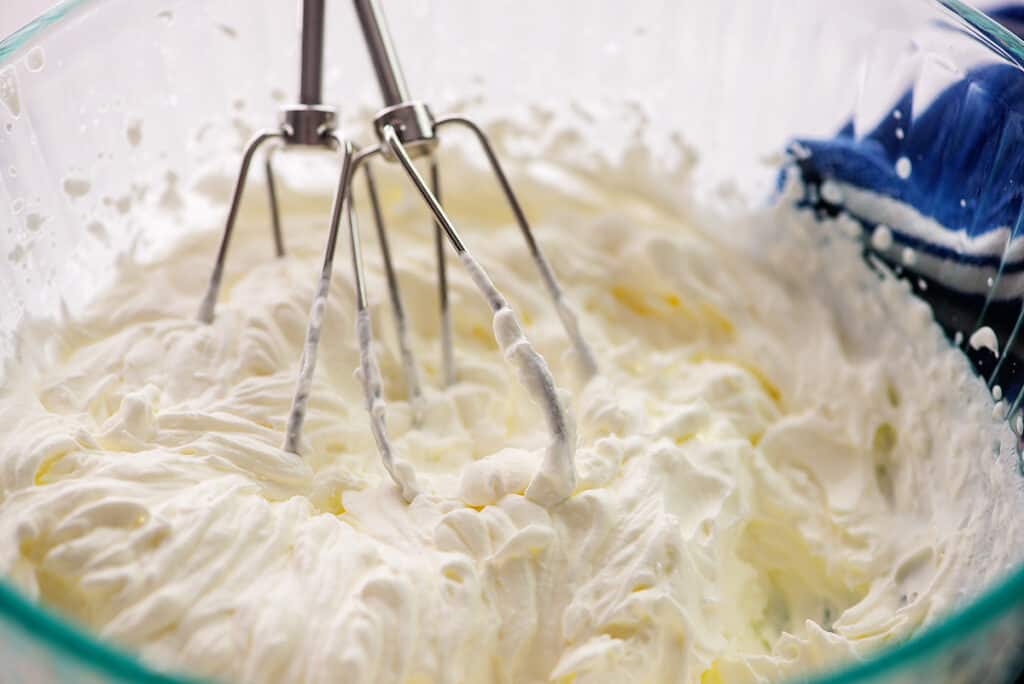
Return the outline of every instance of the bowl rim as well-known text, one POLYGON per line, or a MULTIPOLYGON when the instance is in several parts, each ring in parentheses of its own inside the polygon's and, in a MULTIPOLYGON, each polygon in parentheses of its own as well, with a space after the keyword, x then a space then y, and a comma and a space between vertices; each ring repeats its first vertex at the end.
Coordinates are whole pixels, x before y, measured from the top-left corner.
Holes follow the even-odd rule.
MULTIPOLYGON (((904 641, 882 647, 860 661, 840 663, 833 667, 799 676, 789 681, 807 684, 862 684, 880 675, 899 672, 903 668, 994 624, 1024 603, 1024 562, 973 599, 904 641)), ((184 675, 159 672, 142 663, 138 656, 90 633, 70 620, 26 597, 0 575, 0 621, 6 621, 32 638, 57 649, 61 653, 100 674, 110 675, 119 680, 149 684, 202 684, 205 680, 184 675)), ((979 40, 1006 60, 1024 69, 1024 41, 981 12, 959 0, 926 0, 946 10, 979 40)), ((106 0, 60 0, 54 6, 5 38, 0 38, 0 68, 27 43, 88 6, 97 5, 106 0)))

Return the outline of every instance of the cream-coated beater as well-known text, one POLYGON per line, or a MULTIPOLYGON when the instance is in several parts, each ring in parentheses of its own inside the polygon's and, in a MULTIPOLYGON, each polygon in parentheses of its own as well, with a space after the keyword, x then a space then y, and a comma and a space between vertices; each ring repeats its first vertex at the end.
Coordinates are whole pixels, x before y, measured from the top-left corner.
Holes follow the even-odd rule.
POLYGON ((447 277, 446 241, 459 259, 493 312, 495 337, 507 360, 516 367, 520 379, 544 411, 552 441, 525 495, 542 503, 552 504, 570 495, 575 484, 572 430, 547 363, 528 341, 507 301, 472 254, 441 204, 440 174, 435 152, 441 130, 461 128, 469 131, 481 147, 512 212, 571 343, 581 376, 586 380, 597 372, 597 363, 550 266, 534 236, 524 212, 484 131, 472 120, 460 115, 435 117, 426 103, 410 97, 377 0, 352 0, 385 105, 372 120, 378 142, 361 148, 340 136, 336 129, 337 110, 322 103, 324 0, 302 0, 299 103, 281 108, 279 127, 258 132, 244 150, 216 260, 198 316, 203 323, 212 323, 229 245, 251 163, 258 149, 269 143, 265 166, 273 238, 278 258, 285 252, 271 157, 279 147, 319 147, 336 152, 341 157, 341 168, 334 198, 320 276, 311 307, 298 378, 289 414, 282 449, 299 455, 302 429, 313 379, 341 220, 347 219, 356 301, 356 330, 360 354, 360 376, 373 435, 384 466, 408 502, 421 490, 411 466, 396 459, 387 433, 381 376, 375 356, 359 232, 353 197, 353 179, 361 170, 366 184, 386 277, 407 392, 415 423, 422 421, 422 391, 416 361, 412 352, 401 293, 371 162, 376 159, 398 164, 434 217, 438 294, 440 303, 442 374, 445 387, 457 381, 447 277), (416 167, 413 158, 424 157, 429 167, 429 185, 416 167))

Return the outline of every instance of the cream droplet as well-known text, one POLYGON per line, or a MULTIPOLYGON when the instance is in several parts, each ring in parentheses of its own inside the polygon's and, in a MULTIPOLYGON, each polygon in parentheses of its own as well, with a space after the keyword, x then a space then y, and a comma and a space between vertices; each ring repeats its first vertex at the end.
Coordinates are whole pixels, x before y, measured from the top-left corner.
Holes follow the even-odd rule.
POLYGON ((977 350, 983 348, 987 349, 997 356, 999 355, 998 346, 998 340, 996 335, 992 328, 988 326, 984 326, 973 332, 968 341, 971 348, 977 350))
POLYGON ((890 249, 893 244, 893 234, 887 225, 879 224, 874 230, 871 237, 871 244, 876 250, 883 251, 890 249))
POLYGON ((91 183, 86 179, 68 176, 64 179, 63 188, 66 194, 73 198, 78 198, 87 194, 91 188, 91 183))
POLYGON ((43 224, 47 221, 47 217, 44 216, 37 213, 29 213, 26 218, 26 227, 33 232, 38 231, 43 224))
POLYGON ((898 177, 905 180, 910 177, 912 170, 912 165, 910 160, 906 157, 901 157, 896 161, 895 170, 898 177))
POLYGON ((820 192, 822 199, 831 204, 836 205, 841 205, 843 202, 843 195, 841 190, 837 183, 831 180, 826 180, 821 186, 820 192))
POLYGON ((31 49, 27 55, 25 55, 25 68, 32 72, 41 72, 46 65, 46 54, 41 46, 38 45, 31 49))
POLYGON ((28 71, 33 72, 40 72, 45 66, 45 54, 43 48, 40 46, 35 46, 26 54, 25 61, 25 65, 28 71))
POLYGON ((0 70, 0 101, 12 116, 17 117, 20 115, 20 102, 14 68, 13 65, 0 70))
POLYGON ((127 140, 132 147, 137 146, 141 143, 142 135, 142 124, 141 120, 134 120, 129 124, 125 130, 125 133, 127 140))

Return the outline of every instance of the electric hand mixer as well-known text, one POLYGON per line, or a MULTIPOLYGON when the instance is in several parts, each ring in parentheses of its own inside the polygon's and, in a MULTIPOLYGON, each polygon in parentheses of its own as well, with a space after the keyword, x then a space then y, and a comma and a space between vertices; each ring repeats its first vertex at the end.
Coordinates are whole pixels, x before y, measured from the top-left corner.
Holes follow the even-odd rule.
MULTIPOLYGON (((251 163, 258 149, 272 140, 283 146, 321 147, 339 153, 342 168, 334 198, 320 277, 311 308, 298 379, 287 423, 283 449, 298 455, 306 409, 313 379, 341 218, 347 218, 356 297, 356 329, 360 353, 360 375, 373 434, 382 462, 407 502, 421 491, 411 465, 395 459, 387 433, 381 375, 375 358, 358 226, 352 200, 352 179, 362 169, 371 203, 392 306, 408 395, 417 421, 422 393, 378 193, 370 162, 375 157, 399 165, 433 215, 441 322, 442 369, 445 386, 454 382, 456 376, 446 268, 445 240, 455 252, 492 311, 495 337, 507 360, 517 369, 520 380, 543 409, 552 438, 538 470, 526 490, 526 496, 543 504, 554 504, 568 496, 576 485, 571 429, 548 365, 527 340, 509 304, 468 249, 440 202, 440 174, 434 153, 440 129, 467 128, 481 146, 522 233, 575 352, 578 369, 585 379, 595 374, 598 366, 553 272, 534 237, 523 210, 484 131, 470 119, 460 116, 435 117, 425 103, 410 98, 390 39, 376 0, 353 1, 385 104, 373 120, 378 143, 358 149, 335 131, 336 110, 321 102, 324 0, 303 0, 299 103, 281 108, 280 127, 257 132, 245 148, 213 271, 197 317, 204 323, 212 322, 230 240, 251 163), (430 170, 430 186, 423 178, 412 159, 426 156, 430 170)), ((285 255, 270 153, 265 164, 276 253, 285 255)))

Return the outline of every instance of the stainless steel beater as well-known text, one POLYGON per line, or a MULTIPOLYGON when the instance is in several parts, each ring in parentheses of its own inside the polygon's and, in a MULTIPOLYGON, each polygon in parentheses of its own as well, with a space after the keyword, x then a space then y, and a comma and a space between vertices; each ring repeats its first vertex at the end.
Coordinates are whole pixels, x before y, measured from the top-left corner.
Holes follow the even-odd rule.
MULTIPOLYGON (((407 386, 415 417, 422 393, 411 349, 403 306, 372 171, 368 161, 375 156, 399 163, 434 216, 441 306, 443 362, 445 385, 455 380, 443 241, 446 237, 493 311, 495 336, 506 357, 517 368, 521 380, 544 410, 552 439, 540 468, 525 492, 528 497, 548 505, 568 497, 575 484, 572 431, 547 364, 526 339, 508 303, 467 248, 439 202, 439 170, 431 152, 436 145, 435 130, 442 125, 460 124, 476 134, 502 187, 576 351, 581 372, 586 379, 596 372, 596 362, 579 330, 574 313, 566 303, 552 271, 534 239, 521 208, 483 131, 470 120, 454 116, 435 120, 424 103, 410 100, 379 10, 373 1, 355 0, 355 5, 386 105, 373 121, 380 143, 357 151, 334 131, 335 111, 320 102, 324 0, 303 0, 300 104, 282 108, 281 128, 258 132, 245 149, 217 259, 199 314, 200 321, 211 322, 223 271, 226 253, 252 157, 260 146, 273 139, 288 145, 318 146, 340 151, 342 162, 318 286, 313 300, 296 389, 289 414, 283 449, 297 454, 315 367, 341 216, 347 217, 356 297, 356 330, 360 352, 360 376, 373 434, 384 466, 408 502, 420 491, 411 465, 395 460, 387 434, 381 375, 375 358, 357 221, 351 197, 353 176, 363 168, 382 254, 407 386), (430 157, 432 191, 414 166, 411 156, 430 157)), ((270 154, 266 166, 274 239, 279 257, 284 251, 270 154)))
POLYGON ((580 372, 585 379, 597 372, 595 358, 580 331, 575 313, 565 298, 552 268, 538 245, 525 214, 484 131, 472 120, 463 116, 449 115, 436 118, 425 103, 410 97, 398 59, 377 0, 353 0, 385 106, 373 119, 379 142, 378 148, 363 151, 378 154, 388 161, 398 161, 437 218, 435 237, 442 336, 442 365, 446 384, 453 382, 455 377, 444 246, 445 234, 458 254, 465 250, 462 242, 440 208, 440 186, 438 165, 433 152, 438 143, 437 132, 447 127, 468 129, 479 143, 507 201, 573 347, 580 372), (430 189, 425 185, 409 159, 421 156, 427 157, 431 180, 430 189))
MULTIPOLYGON (((280 108, 280 122, 278 128, 261 130, 250 139, 245 148, 217 255, 206 292, 199 308, 198 319, 206 324, 212 322, 223 276, 227 253, 240 206, 250 166, 256 152, 266 143, 275 141, 292 146, 316 147, 330 149, 337 145, 345 146, 335 133, 336 109, 322 103, 322 73, 324 0, 302 0, 299 103, 280 108)), ((277 257, 283 256, 285 251, 279 216, 270 153, 265 163, 272 220, 273 237, 277 257)))
MULTIPOLYGON (((208 287, 200 306, 198 317, 204 323, 212 322, 222 279, 228 249, 252 159, 259 148, 269 141, 277 141, 286 146, 316 147, 339 151, 342 163, 338 186, 335 194, 321 272, 312 306, 301 360, 299 377, 288 419, 283 449, 297 454, 301 439, 301 430, 316 364, 317 352, 324 317, 341 217, 347 214, 357 299, 357 329, 360 341, 362 381, 371 413, 371 425, 386 468, 409 500, 416 495, 415 477, 409 469, 395 466, 384 430, 383 403, 380 399, 380 374, 373 356, 371 332, 356 218, 349 201, 349 193, 354 166, 355 147, 351 143, 342 139, 335 130, 336 110, 322 103, 322 74, 324 11, 324 0, 303 0, 302 5, 299 103, 282 107, 279 128, 259 131, 246 145, 230 204, 228 215, 208 287)), ((285 253, 271 159, 268 153, 265 164, 275 247, 278 258, 285 253)), ((391 277, 391 259, 386 240, 381 240, 380 245, 391 277)), ((369 190, 374 205, 379 205, 373 186, 369 190)), ((409 389, 418 395, 418 383, 409 389)))

